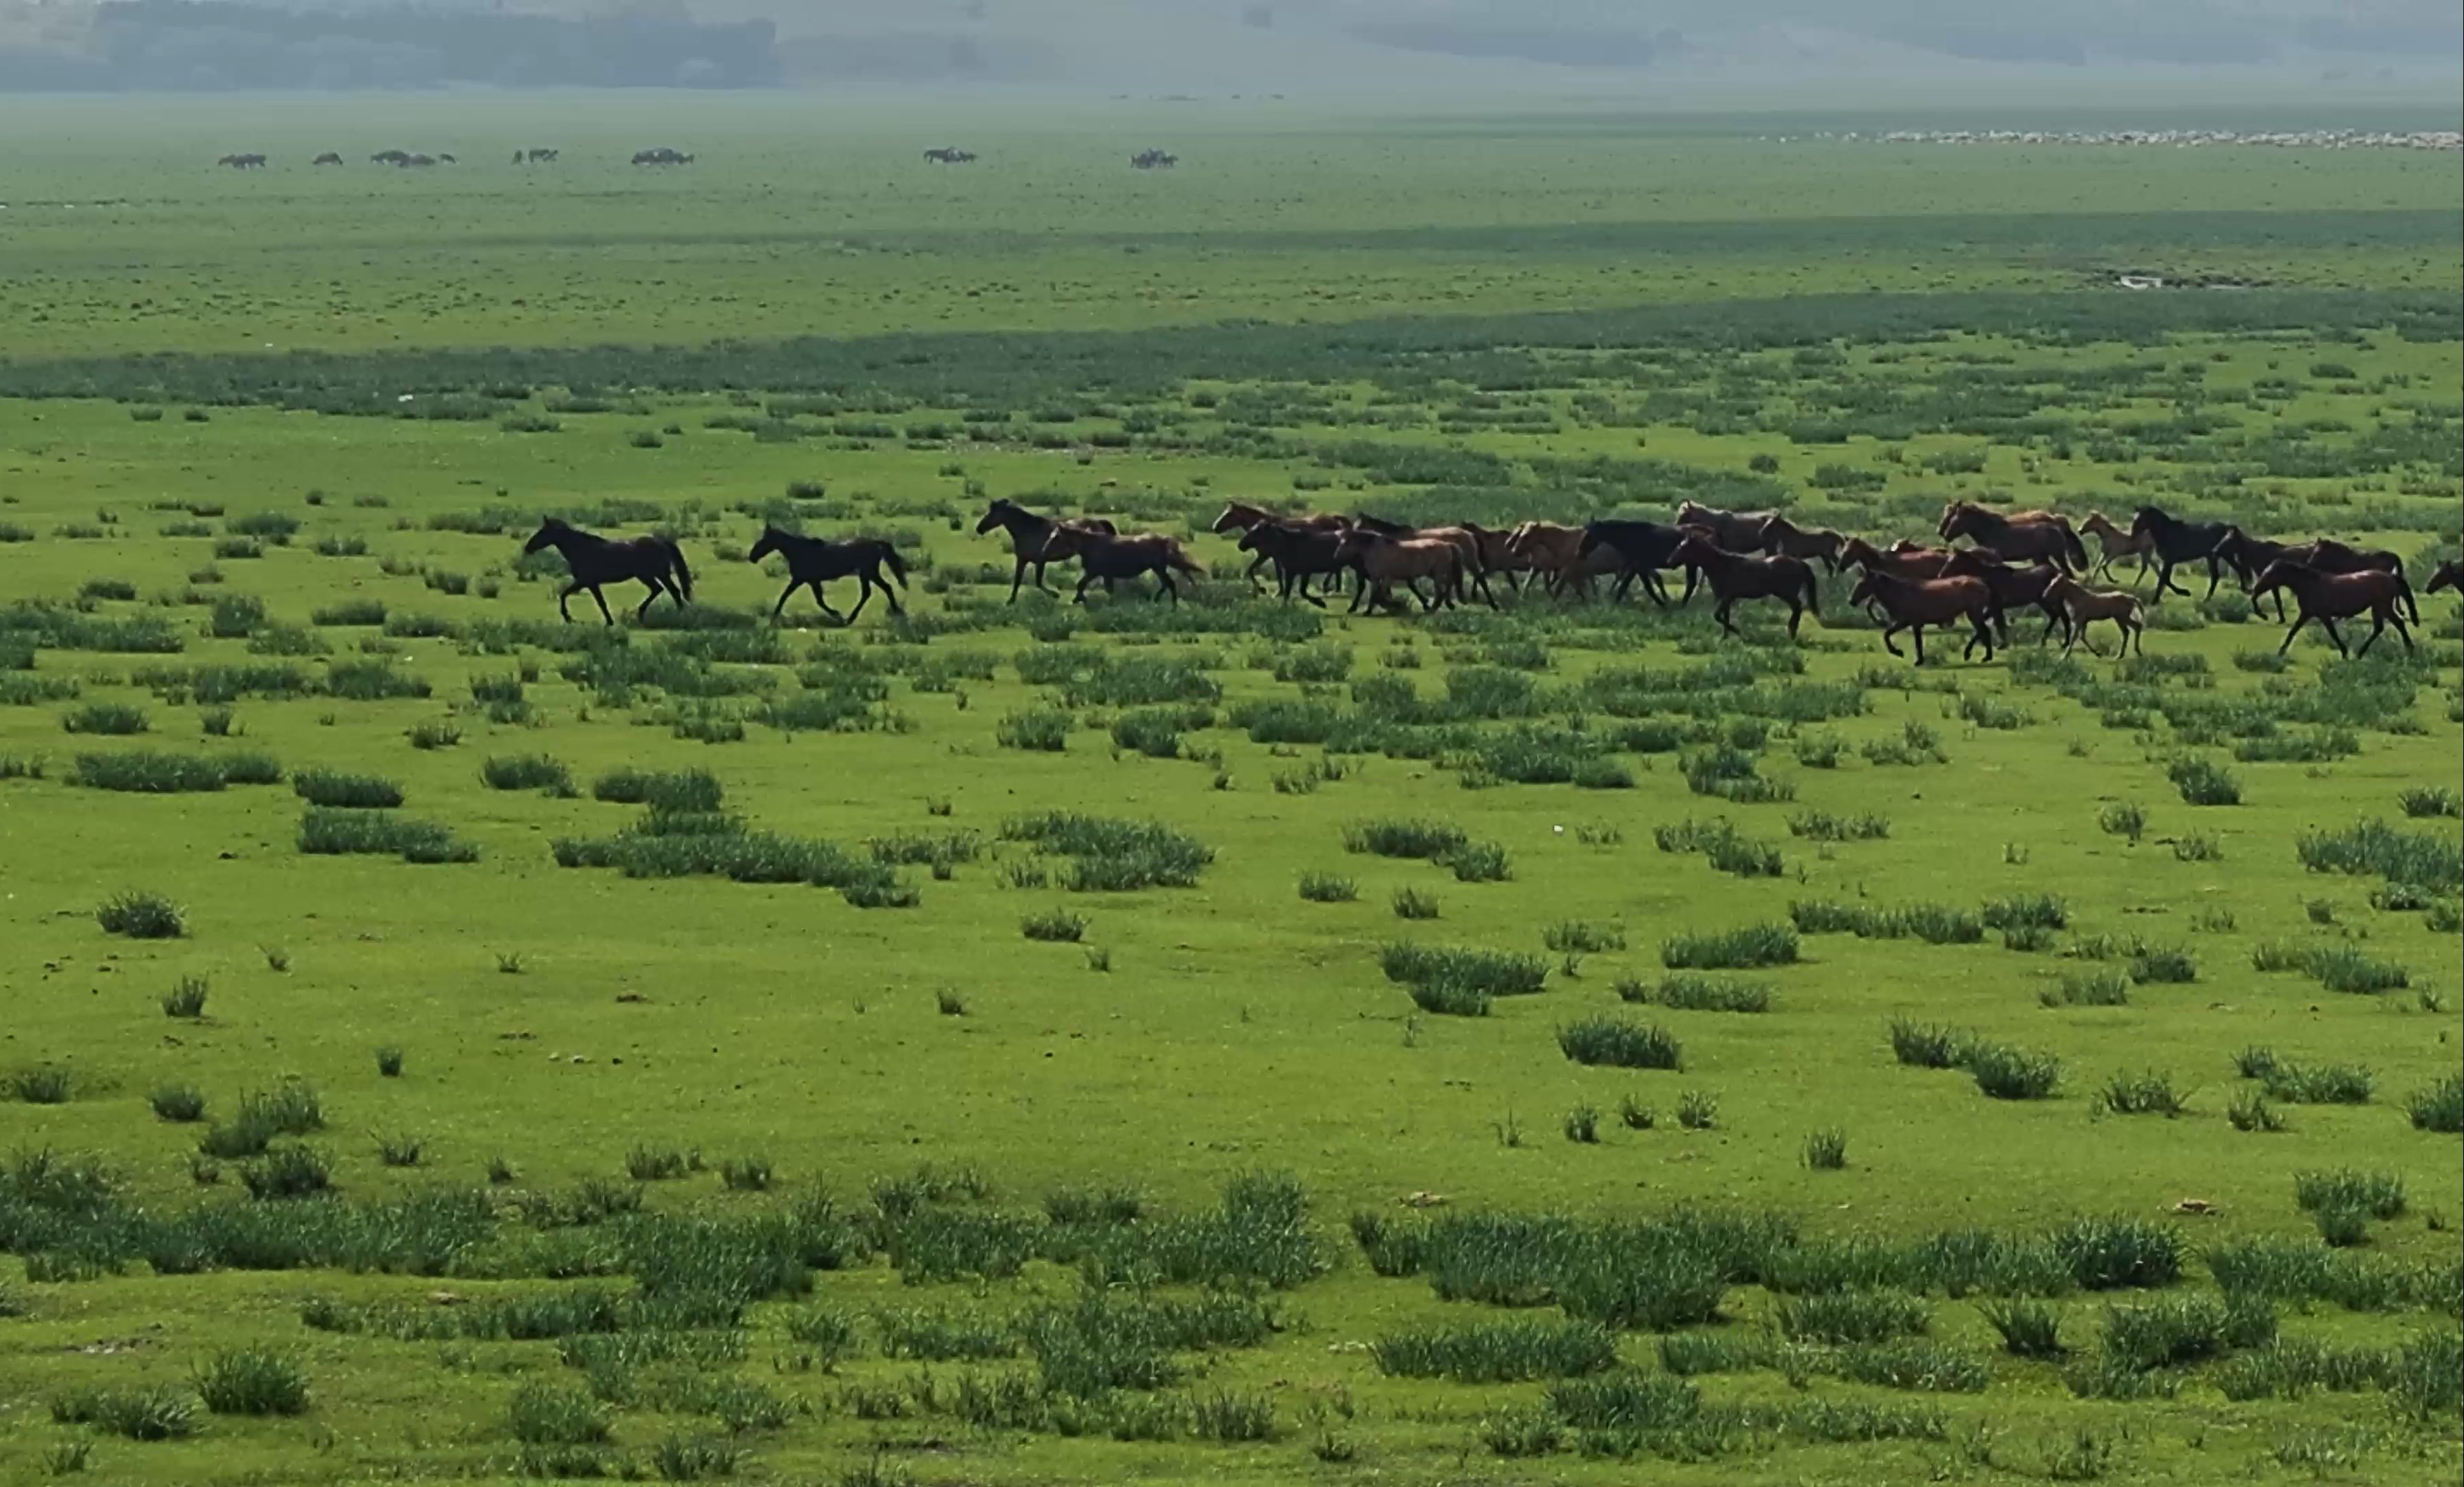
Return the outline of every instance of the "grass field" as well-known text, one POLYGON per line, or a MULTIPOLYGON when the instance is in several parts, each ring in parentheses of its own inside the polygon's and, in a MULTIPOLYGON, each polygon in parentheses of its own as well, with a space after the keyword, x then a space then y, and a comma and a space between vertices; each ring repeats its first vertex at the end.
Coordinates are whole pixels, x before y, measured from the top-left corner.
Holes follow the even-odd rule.
POLYGON ((1297 117, 1265 107, 1025 118, 572 100, 534 104, 7 106, 76 143, 0 164, 0 1476, 210 1483, 626 1476, 794 1482, 1290 1481, 2453 1480, 2464 1374, 2457 1028, 2463 634, 2453 594, 2424 595, 2420 646, 2346 661, 2221 591, 2158 605, 2144 661, 2017 648, 1988 664, 1895 660, 1834 581, 1799 645, 1749 606, 1742 643, 1685 611, 1503 594, 1503 609, 1367 618, 1250 600, 1213 518, 1226 499, 1496 524, 1715 502, 1888 537, 1928 534, 1944 500, 2174 511, 2396 548, 2418 581, 2460 541, 2463 200, 2452 158, 2373 152, 1908 149, 1769 141, 1806 121, 1297 117), (1009 558, 975 522, 993 496, 1178 534, 1215 573, 1194 601, 1007 599, 1009 558), (682 542, 697 602, 617 628, 556 622, 561 569, 519 550, 542 513, 682 542), (835 628, 743 556, 764 522, 891 538, 914 573, 906 614, 835 628), (461 166, 408 176, 356 163, 386 144, 455 150, 461 166), (2238 290, 2117 291, 2121 269, 2235 277, 2238 290), (660 142, 703 163, 647 180, 621 160, 660 142), (928 171, 916 152, 955 141, 987 160, 928 171), (211 169, 239 147, 276 156, 262 175, 211 169), (1177 172, 1126 168, 1148 143, 1180 151, 1177 172))

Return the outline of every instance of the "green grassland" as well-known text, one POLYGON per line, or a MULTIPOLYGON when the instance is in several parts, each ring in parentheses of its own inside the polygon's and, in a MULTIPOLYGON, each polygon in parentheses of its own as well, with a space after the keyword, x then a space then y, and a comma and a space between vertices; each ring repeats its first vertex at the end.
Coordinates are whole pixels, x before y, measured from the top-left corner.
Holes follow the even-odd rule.
POLYGON ((1895 151, 1765 140, 1803 122, 1288 118, 1266 108, 1018 119, 783 102, 583 103, 45 113, 73 143, 0 167, 0 1476, 209 1483, 631 1476, 799 1482, 1347 1481, 2452 1480, 2458 1468, 2458 768, 2464 634, 2453 594, 2424 596, 2418 652, 2293 647, 2234 590, 2157 606, 2145 661, 2018 648, 1986 663, 1894 659, 1832 580, 1800 645, 1749 607, 1737 642, 1705 613, 1504 593, 1502 609, 1367 618, 1251 600, 1212 520, 1225 499, 1497 524, 1721 502, 1882 536, 1925 535, 1949 497, 2126 514, 2139 504, 2394 547, 2416 577, 2457 550, 2464 354, 2453 160, 2355 151, 1895 151), (1007 548, 973 526, 994 496, 1179 534, 1213 575, 1191 603, 1008 596, 1007 548), (542 513, 682 542, 697 603, 617 628, 556 622, 561 566, 518 552, 542 513), (763 523, 889 536, 913 572, 905 615, 834 627, 743 556, 763 523), (452 173, 311 172, 308 153, 454 148, 452 173), (2145 266, 2257 286, 2130 294, 2104 281, 2145 266), (705 164, 645 180, 622 157, 672 139, 705 164), (988 157, 963 173, 911 163, 945 138, 988 157), (243 146, 280 156, 260 178, 197 159, 243 146), (1148 142, 1183 154, 1169 175, 1118 164, 1148 142), (561 171, 505 166, 527 144, 561 144, 561 171))

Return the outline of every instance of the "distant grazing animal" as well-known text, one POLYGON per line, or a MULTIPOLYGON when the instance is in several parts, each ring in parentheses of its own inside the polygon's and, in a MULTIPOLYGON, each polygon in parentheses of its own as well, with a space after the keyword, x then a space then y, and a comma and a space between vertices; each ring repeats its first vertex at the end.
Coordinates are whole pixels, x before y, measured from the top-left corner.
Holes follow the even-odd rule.
POLYGON ((1965 536, 2007 561, 2045 559, 2071 572, 2084 572, 2090 565, 2084 547, 2066 519, 2051 512, 2027 512, 2006 515, 1968 500, 1948 502, 1940 522, 1939 535, 1947 542, 1965 536))
POLYGON ((532 147, 517 152, 517 163, 533 164, 556 163, 560 157, 560 150, 555 147, 532 147))
POLYGON ((458 164, 456 157, 451 153, 440 152, 436 158, 439 163, 447 165, 458 164))
POLYGON ((399 166, 408 164, 410 157, 408 152, 396 148, 389 148, 374 153, 369 157, 371 163, 390 165, 399 166))
POLYGON ((400 168, 418 168, 433 166, 437 163, 434 158, 427 154, 414 152, 407 155, 397 163, 400 168))
POLYGON ((957 147, 935 147, 925 150, 922 155, 929 164, 955 165, 974 162, 978 157, 974 152, 957 147))
POLYGON ((1177 165, 1177 156, 1164 150, 1150 148, 1134 154, 1130 161, 1134 167, 1140 169, 1172 168, 1177 165))
POLYGON ((328 151, 317 155, 311 164, 316 166, 340 166, 343 164, 343 157, 338 152, 328 151))
POLYGON ((2230 522, 2188 522, 2174 518, 2157 506, 2147 505, 2138 508, 2130 530, 2134 538, 2144 538, 2150 545, 2158 566, 2156 600, 2168 591, 2189 596, 2190 590, 2171 584, 2172 570, 2182 563, 2205 561, 2211 580, 2207 597, 2211 597, 2220 582, 2224 558, 2221 547, 2235 529, 2230 522))
POLYGON ((1328 583, 1328 592, 1335 591, 1332 584, 1348 565, 1341 546, 1348 528, 1339 525, 1331 529, 1306 526, 1287 521, 1269 519, 1252 523, 1243 534, 1238 544, 1240 550, 1256 554, 1249 572, 1254 574, 1258 562, 1273 562, 1280 598, 1287 604, 1297 589, 1301 598, 1322 609, 1325 600, 1309 591, 1309 579, 1322 576, 1328 583))
POLYGON ((904 613, 891 582, 904 587, 908 569, 891 543, 869 538, 837 541, 806 537, 767 525, 748 556, 755 564, 775 551, 785 559, 790 580, 774 607, 773 621, 777 622, 786 602, 800 587, 809 588, 822 610, 846 625, 853 625, 877 586, 894 614, 904 613), (827 602, 823 588, 826 581, 854 576, 861 585, 858 602, 843 620, 827 602))
POLYGON ((2367 611, 2373 617, 2373 631, 2358 651, 2364 655, 2391 623, 2409 651, 2416 649, 2404 620, 2404 610, 2413 597, 2403 575, 2376 569, 2345 573, 2327 573, 2291 561, 2277 561, 2260 573, 2251 591, 2253 599, 2287 588, 2295 594, 2298 614, 2279 648, 2279 655, 2288 651, 2296 634, 2315 617, 2344 655, 2352 654, 2334 623, 2367 611))
POLYGON ((2435 593, 2445 589, 2454 589, 2464 593, 2464 562, 2446 560, 2437 565, 2426 586, 2424 591, 2435 593))
POLYGON ((1713 544, 1725 550, 1739 553, 1760 552, 1763 548, 1762 532, 1767 522, 1779 513, 1772 511, 1739 512, 1708 507, 1689 500, 1680 504, 1676 511, 1674 524, 1680 526, 1700 526, 1708 529, 1713 544))
POLYGON ((1819 618, 1817 584, 1811 566, 1801 560, 1784 556, 1751 556, 1722 548, 1709 539, 1706 528, 1690 529, 1670 556, 1700 568, 1716 601, 1712 616, 1730 635, 1739 635, 1729 617, 1735 604, 1747 599, 1774 598, 1786 603, 1790 608, 1789 633, 1795 640, 1803 614, 1811 610, 1819 618))
POLYGON ((1158 582, 1157 597, 1168 597, 1177 605, 1180 593, 1172 576, 1176 571, 1198 581, 1204 572, 1187 554, 1177 540, 1165 534, 1147 533, 1123 536, 1089 530, 1081 525, 1058 523, 1046 542, 1046 552, 1051 562, 1074 555, 1081 561, 1083 571, 1071 602, 1083 604, 1088 587, 1099 579, 1107 582, 1153 573, 1158 582))
POLYGON ((560 615, 570 623, 567 602, 572 595, 587 588, 600 607, 607 624, 614 624, 602 589, 605 584, 642 581, 650 590, 635 612, 639 620, 662 592, 671 595, 680 610, 692 598, 692 576, 680 548, 672 540, 657 534, 616 540, 586 532, 551 516, 522 548, 525 554, 535 554, 552 546, 565 559, 572 580, 559 595, 560 615))
POLYGON ((1616 554, 1620 573, 1611 597, 1621 602, 1639 578, 1647 596, 1662 607, 1670 603, 1659 577, 1660 571, 1683 566, 1686 572, 1685 591, 1678 602, 1690 601, 1700 576, 1700 569, 1677 556, 1688 535, 1683 528, 1639 520, 1595 520, 1584 526, 1576 555, 1585 559, 1604 548, 1616 554))
POLYGON ((1035 514, 1003 498, 991 500, 976 530, 980 536, 1000 527, 1007 533, 1012 544, 1015 566, 1010 602, 1015 602, 1025 571, 1032 565, 1038 588, 1051 592, 1044 579, 1046 564, 1065 560, 1068 554, 1056 554, 1049 546, 1054 532, 1067 527, 1111 536, 1118 532, 1113 523, 1101 518, 1053 519, 1035 514))
POLYGON ((234 153, 220 157, 217 162, 218 166, 244 170, 265 167, 268 159, 263 153, 234 153))
MULTIPOLYGON (((1245 535, 1260 523, 1270 522, 1285 527, 1338 535, 1349 524, 1344 518, 1330 513, 1280 515, 1247 503, 1233 501, 1228 503, 1209 528, 1212 534, 1223 535, 1238 531, 1245 535)), ((1256 553, 1244 575, 1254 591, 1258 590, 1258 572, 1273 559, 1267 550, 1243 541, 1239 544, 1241 550, 1256 553)), ((1301 585, 1305 598, 1308 584, 1301 585)), ((1328 570, 1331 577, 1339 570, 1328 570)))
POLYGON ((1430 536, 1396 536, 1354 525, 1339 539, 1337 560, 1355 566, 1361 578, 1352 608, 1355 612, 1372 604, 1382 605, 1397 582, 1420 601, 1424 613, 1457 601, 1463 592, 1469 573, 1469 560, 1461 544, 1430 536), (1432 580, 1433 593, 1420 592, 1419 579, 1432 580))
POLYGON ((663 166, 692 165, 695 158, 693 154, 679 151, 671 147, 660 146, 637 151, 630 161, 635 166, 663 166))
MULTIPOLYGON (((2068 576, 2057 576, 2047 588, 2048 602, 2058 607, 2064 616, 2066 635, 2065 655, 2085 636, 2087 624, 2102 619, 2114 622, 2122 637, 2119 655, 2128 655, 2134 636, 2144 656, 2144 610, 2137 596, 2124 591, 2088 589, 2068 576)), ((2090 652, 2101 655, 2090 640, 2090 652)))
POLYGON ((1878 568, 1868 567, 1849 596, 1851 605, 1879 607, 1886 621, 1881 639, 1891 655, 1902 655, 1890 638, 1903 629, 1914 632, 1915 664, 1924 665, 1923 637, 1926 626, 1950 627, 1964 620, 1970 626, 1971 635, 1963 650, 1963 658, 1981 646, 1989 662, 1994 650, 1991 623, 1996 611, 1991 590, 1982 579, 1969 576, 1908 581, 1878 568))
POLYGON ((1845 538, 1835 530, 1799 528, 1782 515, 1772 514, 1761 524, 1755 547, 1766 553, 1820 561, 1829 572, 1837 573, 1841 566, 1840 553, 1845 538))
POLYGON ((2145 580, 2150 570, 2154 550, 2152 538, 2123 529, 2100 511, 2092 509, 2080 524, 2083 530, 2099 539, 2101 552, 2091 576, 2110 577, 2112 565, 2123 558, 2137 556, 2140 566, 2131 581, 2135 585, 2145 580))

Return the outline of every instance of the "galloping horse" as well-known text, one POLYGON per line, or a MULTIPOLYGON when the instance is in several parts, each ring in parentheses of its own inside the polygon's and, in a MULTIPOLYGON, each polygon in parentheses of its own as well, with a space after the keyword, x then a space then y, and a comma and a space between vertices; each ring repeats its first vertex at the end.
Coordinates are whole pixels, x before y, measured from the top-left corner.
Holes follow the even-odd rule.
POLYGON ((1620 573, 1611 597, 1621 602, 1638 578, 1653 603, 1665 607, 1669 602, 1658 575, 1661 570, 1683 566, 1687 583, 1679 603, 1689 601, 1701 576, 1701 569, 1676 556, 1688 536, 1682 528, 1645 521, 1626 520, 1595 520, 1586 524, 1577 546, 1577 557, 1587 561, 1603 546, 1617 555, 1620 573))
POLYGON ((1361 579, 1351 610, 1357 613, 1367 603, 1384 604, 1391 585, 1398 581, 1422 603, 1424 613, 1458 600, 1463 589, 1470 567, 1462 544, 1434 536, 1396 536, 1354 525, 1338 540, 1336 561, 1355 567, 1361 579), (1425 577, 1434 580, 1434 595, 1421 593, 1418 581, 1425 577))
POLYGON ((1548 592, 1559 597, 1572 588, 1589 599, 1594 578, 1619 571, 1623 562, 1613 547, 1603 551, 1597 544, 1586 550, 1583 541, 1587 529, 1539 522, 1525 522, 1514 528, 1506 541, 1507 551, 1515 561, 1541 576, 1548 592))
POLYGON ((2053 564, 2041 562, 2026 567, 2006 565, 1992 558, 1987 549, 1969 549, 1957 553, 1943 566, 1943 577, 1973 577, 1983 579, 1993 598, 1996 628, 2006 648, 2010 645, 2009 614, 2012 610, 2036 606, 2046 617, 2038 643, 2045 644, 2056 626, 2063 622, 2063 614, 2048 595, 2053 581, 2067 576, 2053 564))
POLYGON ((1329 592, 1334 591, 1335 581, 1347 565, 1340 552, 1346 528, 1328 530, 1304 527, 1291 522, 1266 519, 1250 525, 1239 541, 1239 549, 1258 555, 1251 571, 1259 563, 1271 561, 1275 567, 1280 597, 1287 605, 1297 588, 1301 598, 1323 609, 1325 600, 1308 590, 1309 577, 1323 576, 1329 592))
POLYGON ((2025 512, 2006 516, 1971 501, 1958 500, 1947 504, 1939 527, 1939 535, 1947 542, 1965 535, 2001 559, 2015 561, 2046 559, 2068 571, 2085 571, 2090 565, 2084 547, 2065 518, 2051 512, 2025 512))
POLYGON ((2403 609, 2412 598, 2408 581, 2400 574, 2375 569, 2347 573, 2329 573, 2290 561, 2277 561, 2261 572, 2251 590, 2254 599, 2285 588, 2295 594, 2298 614, 2279 648, 2279 655, 2288 651, 2296 634, 2316 617, 2343 655, 2352 655, 2334 622, 2368 611, 2374 620, 2372 634, 2359 648, 2364 655, 2391 623, 2409 650, 2416 649, 2404 620, 2403 609))
POLYGON ((1774 514, 1763 522, 1755 546, 1765 553, 1822 562, 1828 571, 1835 574, 1842 568, 1841 552, 1845 540, 1837 530, 1800 528, 1783 516, 1774 514))
MULTIPOLYGON (((2057 576, 2047 588, 2047 603, 2059 607, 2066 626, 2065 656, 2085 636, 2086 625, 2097 620, 2111 620, 2122 635, 2120 655, 2127 656, 2134 635, 2138 640, 2140 652, 2144 656, 2144 611, 2138 597, 2125 591, 2090 589, 2066 576, 2057 576)), ((2089 641, 2090 652, 2101 655, 2089 641)))
POLYGON ((1051 551, 1051 538, 1063 528, 1099 535, 1115 535, 1118 529, 1108 520, 1089 518, 1054 519, 1034 514, 1005 499, 994 499, 975 530, 981 536, 1000 526, 1011 539, 1015 563, 1010 602, 1015 602, 1025 571, 1032 565, 1038 588, 1052 593, 1044 580, 1046 564, 1065 560, 1069 554, 1051 551))
POLYGON ((1811 566, 1801 560, 1783 556, 1751 556, 1724 549, 1709 541, 1704 528, 1689 530, 1671 554, 1673 560, 1700 567, 1717 602, 1712 614, 1723 630, 1742 639, 1729 618, 1730 610, 1742 599, 1777 598, 1790 607, 1789 633, 1795 640, 1803 613, 1811 610, 1819 618, 1817 583, 1811 566))
POLYGON ((1353 529, 1395 540, 1428 540, 1443 542, 1457 548, 1463 560, 1463 570, 1468 579, 1468 589, 1478 593, 1494 610, 1498 606, 1485 582, 1482 535, 1464 524, 1418 528, 1357 513, 1351 520, 1353 529))
MULTIPOLYGON (((1257 574, 1273 556, 1266 548, 1251 546, 1244 539, 1259 523, 1272 522, 1289 529, 1320 532, 1337 537, 1349 524, 1344 518, 1332 514, 1313 513, 1282 516, 1258 506, 1236 501, 1229 502, 1208 529, 1212 534, 1224 535, 1237 531, 1245 534, 1240 548, 1256 554, 1244 574, 1254 593, 1259 588, 1257 574)), ((1329 570, 1329 577, 1338 576, 1340 569, 1329 570)))
MULTIPOLYGON (((2360 549, 2333 539, 2321 538, 2299 544, 2287 544, 2255 537, 2233 526, 2217 550, 2232 566, 2247 591, 2258 573, 2275 562, 2289 561, 2330 573, 2346 573, 2374 570, 2405 574, 2401 557, 2388 549, 2360 549)), ((2281 588, 2276 594, 2276 618, 2283 620, 2281 588)), ((2414 624, 2421 620, 2416 607, 2409 615, 2414 624)))
POLYGON ((1164 534, 1150 533, 1122 536, 1067 523, 1057 523, 1046 541, 1047 561, 1060 561, 1073 555, 1081 560, 1083 571, 1071 602, 1083 605, 1088 586, 1100 579, 1109 587, 1113 580, 1154 573, 1158 583, 1157 597, 1170 597, 1177 605, 1179 593, 1171 574, 1176 570, 1195 580, 1203 577, 1203 570, 1187 555, 1177 541, 1164 534))
POLYGON ((1963 652, 1963 659, 1981 645, 1990 663, 1994 650, 1991 623, 1999 613, 1985 580, 1969 576, 1908 581, 1878 568, 1867 568, 1849 597, 1852 605, 1880 607, 1887 621, 1881 640, 1893 655, 1904 655, 1892 643, 1891 636, 1903 629, 1914 631, 1915 664, 1924 665, 1923 633, 1927 625, 1948 627, 1963 619, 1970 625, 1972 633, 1963 652))
POLYGON ((1762 551, 1762 530, 1777 511, 1738 512, 1709 507, 1688 500, 1680 504, 1675 513, 1674 524, 1678 526, 1703 526, 1710 531, 1713 544, 1723 549, 1738 553, 1762 551))
POLYGON ((2186 562, 2205 561, 2211 580, 2207 597, 2211 597, 2220 582, 2223 560, 2222 545, 2235 529, 2228 522, 2186 522, 2152 505, 2138 507, 2131 529, 2132 538, 2145 541, 2152 547, 2158 564, 2157 601, 2167 591, 2189 596, 2190 590, 2171 585, 2170 579, 2175 566, 2186 562))
POLYGON ((869 537, 841 542, 807 537, 767 525, 748 556, 755 564, 775 551, 785 559, 790 580, 774 607, 773 621, 777 622, 786 602, 799 588, 809 588, 822 611, 845 625, 852 625, 877 586, 895 615, 903 612, 891 580, 904 587, 907 569, 891 543, 869 537), (823 588, 827 581, 854 575, 862 588, 852 611, 842 619, 827 602, 823 588))
POLYGON ((614 624, 602 589, 605 584, 642 581, 650 590, 635 612, 639 620, 662 592, 671 595, 680 610, 691 599, 692 578, 681 549, 672 540, 655 534, 625 539, 608 539, 572 526, 561 520, 550 516, 524 546, 524 554, 535 554, 550 546, 557 549, 569 566, 571 581, 559 596, 560 616, 570 623, 568 601, 573 594, 587 589, 599 606, 607 624, 614 624))
POLYGON ((2111 565, 2123 558, 2137 556, 2140 567, 2132 580, 2134 586, 2146 578, 2154 553, 2153 540, 2120 527, 2100 509, 2092 509, 2080 524, 2083 530, 2099 539, 2101 554, 2090 576, 2111 577, 2111 565))

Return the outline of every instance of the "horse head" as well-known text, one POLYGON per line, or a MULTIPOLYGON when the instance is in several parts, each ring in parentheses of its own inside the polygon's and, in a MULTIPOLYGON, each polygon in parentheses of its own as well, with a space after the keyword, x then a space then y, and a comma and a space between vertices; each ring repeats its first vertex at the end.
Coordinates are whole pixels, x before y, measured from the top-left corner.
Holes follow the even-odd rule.
POLYGON ((784 535, 775 524, 765 523, 764 530, 748 554, 747 562, 758 563, 773 553, 782 551, 784 545, 781 540, 784 535))
POLYGON ((977 535, 983 535, 1006 524, 1020 509, 1006 499, 996 499, 990 501, 984 514, 976 527, 977 535))
POLYGON ((571 534, 574 529, 561 520, 554 517, 543 518, 539 530, 525 544, 523 550, 525 554, 535 554, 550 546, 556 545, 563 538, 571 534))

